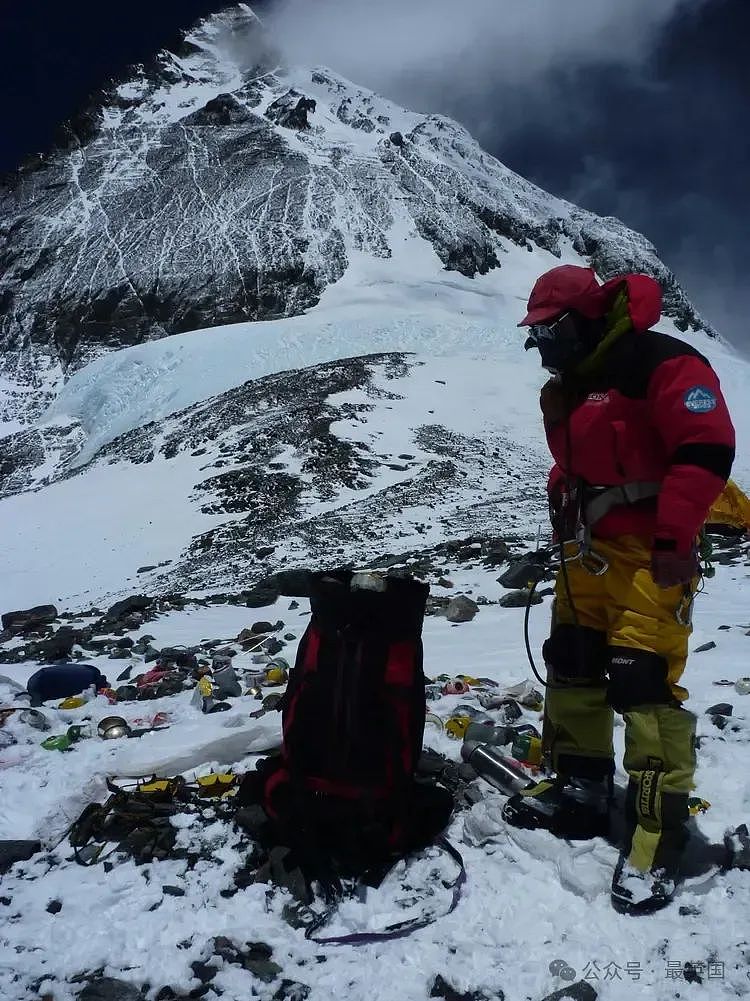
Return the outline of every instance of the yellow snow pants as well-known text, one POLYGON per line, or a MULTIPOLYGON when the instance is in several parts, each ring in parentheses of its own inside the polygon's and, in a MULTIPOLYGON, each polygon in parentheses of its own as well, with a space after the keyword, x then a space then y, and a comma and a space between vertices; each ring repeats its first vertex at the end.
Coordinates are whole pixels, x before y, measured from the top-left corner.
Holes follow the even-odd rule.
POLYGON ((545 744, 555 771, 562 775, 597 778, 613 775, 613 711, 621 713, 626 724, 624 766, 629 775, 626 804, 629 832, 629 862, 644 872, 675 864, 687 840, 688 795, 694 784, 695 756, 695 717, 681 706, 689 692, 679 684, 686 664, 693 586, 660 589, 650 574, 650 548, 646 540, 630 535, 611 540, 594 540, 594 550, 608 562, 607 571, 596 577, 579 562, 571 562, 557 575, 552 632, 543 649, 549 682, 545 708, 545 744))

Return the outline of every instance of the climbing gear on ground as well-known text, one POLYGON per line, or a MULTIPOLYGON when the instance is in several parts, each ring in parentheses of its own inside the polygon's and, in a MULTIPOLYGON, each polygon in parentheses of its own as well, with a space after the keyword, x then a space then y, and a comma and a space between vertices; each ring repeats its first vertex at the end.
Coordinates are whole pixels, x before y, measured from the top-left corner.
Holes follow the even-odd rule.
POLYGON ((502 812, 503 819, 512 826, 527 829, 545 829, 560 838, 571 840, 584 840, 607 835, 609 828, 609 814, 613 788, 611 779, 595 780, 557 776, 534 783, 512 796, 505 805, 502 812))
POLYGON ((198 777, 195 781, 198 787, 198 795, 205 797, 223 797, 236 790, 239 781, 238 776, 232 773, 212 773, 207 775, 198 777))
MULTIPOLYGON (((180 776, 172 778, 157 779, 155 775, 150 780, 137 782, 135 786, 135 791, 141 796, 145 795, 159 797, 163 797, 167 799, 175 798, 186 785, 185 779, 180 776)), ((123 792, 134 791, 122 789, 123 792)))
POLYGON ((220 804, 237 788, 238 776, 232 773, 218 773, 201 777, 191 784, 181 776, 170 778, 153 778, 123 788, 108 780, 107 787, 110 794, 105 803, 88 805, 66 833, 78 864, 90 866, 116 852, 128 853, 139 863, 169 857, 188 857, 186 852, 175 849, 176 831, 169 818, 181 812, 201 814, 208 809, 207 818, 213 823, 218 815, 225 820, 232 819, 236 811, 226 812, 220 804), (114 844, 104 855, 107 843, 114 844))
POLYGON ((108 779, 107 786, 111 796, 102 804, 89 804, 66 833, 74 853, 75 860, 81 865, 90 866, 118 851, 131 855, 137 863, 166 858, 173 852, 177 832, 168 821, 170 817, 185 809, 185 804, 176 800, 183 786, 182 780, 154 780, 141 784, 131 791, 118 787, 108 779), (105 845, 114 841, 114 846, 104 855, 105 845))
POLYGON ((614 873, 611 890, 611 900, 613 908, 619 913, 636 916, 651 914, 667 906, 673 898, 679 878, 678 870, 669 871, 663 868, 646 871, 641 870, 631 865, 625 854, 621 854, 614 873))
POLYGON ((496 788, 507 795, 513 795, 531 784, 530 777, 519 764, 512 759, 500 753, 496 748, 486 744, 480 744, 473 741, 465 741, 461 750, 463 760, 474 768, 479 775, 496 788))

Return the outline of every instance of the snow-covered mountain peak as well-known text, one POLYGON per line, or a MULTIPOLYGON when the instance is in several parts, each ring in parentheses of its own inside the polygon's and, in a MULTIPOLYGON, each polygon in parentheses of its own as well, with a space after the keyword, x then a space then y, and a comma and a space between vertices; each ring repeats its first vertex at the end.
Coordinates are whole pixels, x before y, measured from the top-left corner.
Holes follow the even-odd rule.
POLYGON ((461 125, 439 116, 413 114, 324 68, 284 67, 269 36, 250 8, 240 3, 200 22, 170 51, 164 51, 101 94, 65 129, 60 147, 24 165, 0 190, 0 342, 3 370, 9 385, 1 415, 12 428, 38 417, 67 377, 103 352, 189 330, 298 314, 317 305, 324 290, 340 280, 360 254, 371 261, 391 258, 395 244, 407 244, 417 258, 429 247, 435 277, 445 270, 474 278, 502 268, 517 249, 592 262, 603 277, 633 268, 653 274, 664 286, 667 312, 682 329, 706 327, 648 241, 613 219, 601 219, 540 190, 482 151, 461 125))
POLYGON ((0 192, 0 395, 2 515, 19 547, 5 554, 8 600, 44 600, 40 585, 84 602, 132 587, 139 566, 162 565, 137 583, 152 590, 208 587, 215 576, 242 583, 286 562, 375 557, 394 535, 400 549, 475 531, 532 533, 539 519, 546 455, 537 415, 538 366, 523 353, 516 325, 536 276, 558 263, 592 264, 603 278, 631 269, 653 274, 664 287, 666 329, 684 331, 717 359, 732 398, 742 396, 746 375, 699 317, 646 238, 546 193, 485 153, 462 126, 442 116, 412 113, 324 67, 287 66, 252 9, 240 3, 201 21, 174 45, 114 83, 68 126, 60 146, 22 168, 0 192), (271 564, 260 566, 253 553, 274 546, 271 564), (154 497, 170 498, 155 515, 154 497))

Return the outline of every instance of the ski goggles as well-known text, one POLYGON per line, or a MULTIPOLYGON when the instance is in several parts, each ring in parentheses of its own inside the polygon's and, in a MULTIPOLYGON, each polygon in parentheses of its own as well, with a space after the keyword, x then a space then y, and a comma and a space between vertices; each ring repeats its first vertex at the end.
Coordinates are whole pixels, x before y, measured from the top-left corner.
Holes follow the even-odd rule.
POLYGON ((529 327, 529 333, 524 346, 526 350, 534 347, 538 347, 546 341, 554 340, 565 330, 572 318, 571 313, 567 312, 548 323, 538 324, 534 324, 529 327))
POLYGON ((579 332, 575 317, 569 311, 547 324, 536 324, 530 327, 529 334, 524 344, 524 349, 537 348, 540 353, 542 366, 553 374, 559 374, 584 357, 587 353, 579 332))

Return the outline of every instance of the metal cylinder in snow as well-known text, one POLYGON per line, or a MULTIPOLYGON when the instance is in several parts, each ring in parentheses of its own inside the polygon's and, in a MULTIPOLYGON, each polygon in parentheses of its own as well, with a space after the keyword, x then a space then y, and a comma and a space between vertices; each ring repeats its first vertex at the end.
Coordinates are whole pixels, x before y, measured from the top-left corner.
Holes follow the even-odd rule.
POLYGON ((482 722, 472 721, 465 730, 464 741, 497 746, 510 744, 516 735, 514 727, 500 725, 496 726, 482 722))
POLYGON ((503 755, 494 747, 472 741, 465 741, 462 747, 462 756, 465 761, 470 764, 484 780, 507 795, 512 795, 520 791, 529 784, 530 779, 524 770, 511 759, 503 755))

